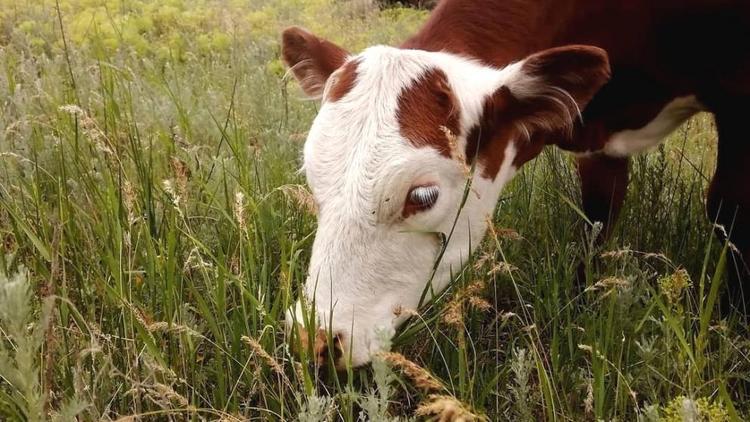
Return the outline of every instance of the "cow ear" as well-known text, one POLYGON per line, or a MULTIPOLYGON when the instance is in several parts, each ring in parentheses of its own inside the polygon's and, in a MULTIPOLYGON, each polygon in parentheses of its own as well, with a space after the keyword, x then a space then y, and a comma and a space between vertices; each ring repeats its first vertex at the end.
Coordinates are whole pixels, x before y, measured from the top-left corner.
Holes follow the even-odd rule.
POLYGON ((581 112, 603 85, 610 79, 611 71, 607 53, 598 47, 573 45, 545 50, 534 54, 508 68, 509 74, 506 82, 493 95, 493 102, 501 106, 502 120, 519 128, 529 138, 534 132, 545 131, 558 133, 562 131, 570 132, 581 112))
POLYGON ((345 50, 330 42, 318 37, 299 27, 289 27, 282 33, 282 58, 289 67, 291 71, 299 82, 301 87, 306 94, 313 98, 321 98, 328 77, 346 61, 348 54, 345 50))

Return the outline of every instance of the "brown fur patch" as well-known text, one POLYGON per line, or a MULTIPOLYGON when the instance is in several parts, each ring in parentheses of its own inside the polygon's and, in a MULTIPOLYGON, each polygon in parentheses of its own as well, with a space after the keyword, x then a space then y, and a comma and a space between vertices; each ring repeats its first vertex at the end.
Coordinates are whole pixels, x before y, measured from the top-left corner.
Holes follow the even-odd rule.
POLYGON ((357 60, 351 60, 344 65, 334 76, 335 78, 328 92, 326 99, 333 102, 338 101, 348 94, 353 88, 356 82, 357 76, 357 70, 359 63, 357 60))
POLYGON ((450 141, 441 127, 449 129, 454 135, 459 136, 460 113, 457 102, 444 72, 438 69, 430 69, 410 86, 402 91, 399 97, 397 115, 401 135, 418 147, 434 147, 440 154, 451 158, 451 150, 450 141))
MULTIPOLYGON (((313 355, 313 362, 318 367, 322 367, 328 364, 331 358, 329 348, 329 343, 326 331, 323 329, 318 329, 315 334, 314 342, 312 345, 313 355)), ((343 344, 339 335, 335 335, 331 341, 334 347, 333 355, 333 359, 336 369, 340 370, 344 368, 343 355, 343 344)), ((307 330, 301 325, 297 323, 297 329, 299 334, 300 344, 303 350, 307 350, 311 346, 309 336, 307 330)))

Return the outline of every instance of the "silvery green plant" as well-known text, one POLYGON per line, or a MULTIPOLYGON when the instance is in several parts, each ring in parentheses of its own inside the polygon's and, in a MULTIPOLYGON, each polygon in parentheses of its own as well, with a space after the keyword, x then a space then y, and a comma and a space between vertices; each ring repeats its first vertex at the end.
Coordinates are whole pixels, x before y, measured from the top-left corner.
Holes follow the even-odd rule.
POLYGON ((4 414, 8 416, 12 415, 19 420, 26 420, 31 422, 49 420, 73 420, 77 414, 87 407, 82 401, 75 399, 68 401, 57 411, 46 411, 47 395, 42 386, 41 377, 40 351, 45 341, 45 334, 50 323, 55 297, 48 297, 43 302, 38 316, 35 315, 28 273, 22 266, 14 275, 10 276, 4 271, 0 271, 0 327, 2 338, 0 342, 0 377, 5 385, 0 391, 0 400, 5 408, 4 414))

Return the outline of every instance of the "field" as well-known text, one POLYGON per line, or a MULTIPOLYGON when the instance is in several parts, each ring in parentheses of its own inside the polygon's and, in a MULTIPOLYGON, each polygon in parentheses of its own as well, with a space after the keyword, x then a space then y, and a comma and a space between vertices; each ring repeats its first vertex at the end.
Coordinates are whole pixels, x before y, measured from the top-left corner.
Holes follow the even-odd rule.
POLYGON ((394 354, 381 356, 371 366, 338 374, 329 369, 318 371, 295 354, 283 328, 283 313, 300 294, 316 223, 303 177, 297 171, 306 131, 316 111, 316 102, 306 101, 279 61, 279 31, 296 23, 355 51, 376 43, 395 44, 419 27, 427 12, 404 8, 379 9, 366 1, 320 0, 0 0, 0 420, 217 420, 386 421, 439 418, 452 412, 469 420, 729 421, 750 419, 750 339, 746 324, 736 316, 721 320, 718 297, 732 260, 706 220, 703 204, 715 157, 715 132, 710 115, 695 116, 655 152, 634 158, 626 207, 610 241, 596 245, 580 212, 577 179, 571 157, 551 148, 524 169, 504 192, 491 235, 446 293, 419 310, 393 341, 394 354), (576 288, 575 275, 579 261, 587 261, 587 288, 576 288))

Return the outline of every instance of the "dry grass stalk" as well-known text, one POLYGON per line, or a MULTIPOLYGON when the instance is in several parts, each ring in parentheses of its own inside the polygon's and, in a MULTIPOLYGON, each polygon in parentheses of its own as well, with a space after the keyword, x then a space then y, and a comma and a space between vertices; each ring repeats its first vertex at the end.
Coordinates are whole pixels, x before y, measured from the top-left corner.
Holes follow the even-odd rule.
POLYGON ((393 367, 397 368, 413 382, 414 386, 424 391, 439 391, 444 390, 443 384, 434 377, 430 372, 408 359, 400 353, 392 352, 388 352, 381 355, 386 362, 393 367))
POLYGON ((443 321, 447 324, 454 327, 460 327, 463 323, 463 302, 460 297, 456 297, 445 306, 443 317, 443 321))
POLYGON ((490 310, 492 307, 490 303, 486 300, 482 298, 476 296, 468 297, 468 301, 471 306, 476 309, 483 312, 490 310))
POLYGON ((139 324, 140 323, 144 328, 148 328, 151 325, 152 321, 139 309, 133 304, 126 300, 122 300, 123 304, 130 310, 133 316, 139 324))
POLYGON ((458 144, 458 138, 448 127, 444 126, 440 126, 439 128, 444 134, 448 140, 448 144, 450 151, 451 158, 459 164, 462 168, 466 177, 470 176, 471 172, 471 168, 468 166, 465 154, 461 149, 458 144))
POLYGON ((298 362, 293 362, 293 366, 295 374, 297 378, 298 382, 303 382, 304 378, 305 380, 304 373, 304 369, 302 363, 298 362))
POLYGON ((403 316, 410 317, 415 317, 419 318, 420 314, 415 309, 405 308, 401 305, 397 305, 393 310, 393 315, 398 318, 399 317, 403 316))
POLYGON ((164 179, 162 182, 162 186, 168 197, 174 209, 177 211, 181 218, 183 216, 181 208, 182 197, 175 188, 173 180, 169 179, 164 179))
POLYGON ((278 375, 288 383, 288 380, 281 364, 277 361, 269 354, 264 350, 261 344, 254 339, 247 336, 242 336, 241 341, 247 345, 255 355, 263 361, 278 375))
POLYGON ((478 258, 474 261, 474 265, 473 267, 476 271, 480 271, 485 265, 486 264, 491 261, 494 260, 494 252, 490 251, 486 251, 481 253, 478 258))
POLYGON ((634 252, 632 250, 628 248, 618 250, 605 252, 600 255, 603 258, 619 258, 630 255, 634 252))
POLYGON ((125 207, 128 225, 127 230, 128 240, 130 236, 130 228, 140 219, 138 211, 136 207, 137 205, 137 194, 135 189, 131 183, 125 179, 122 187, 123 191, 123 202, 125 207))
POLYGON ((61 111, 77 117, 80 123, 81 130, 92 142, 97 150, 104 153, 109 158, 116 157, 114 145, 108 137, 99 127, 95 120, 84 110, 78 106, 70 104, 72 105, 64 105, 57 108, 61 111))
POLYGON ((506 239, 514 241, 524 239, 516 230, 509 228, 495 228, 496 233, 499 238, 506 239))
POLYGON ((173 171, 175 181, 179 195, 184 199, 186 199, 188 195, 188 180, 191 174, 190 170, 188 166, 185 162, 178 158, 172 157, 170 161, 171 166, 173 171))
POLYGON ((232 415, 225 415, 218 419, 219 422, 239 422, 243 421, 243 419, 232 415))
POLYGON ((163 332, 181 334, 186 334, 195 337, 202 337, 202 335, 196 331, 189 327, 184 325, 172 324, 164 321, 160 321, 151 324, 146 327, 148 331, 152 333, 157 332, 163 332))
POLYGON ((194 247, 189 253, 183 264, 183 272, 186 274, 190 274, 193 270, 204 271, 210 271, 214 270, 214 265, 210 262, 204 259, 198 247, 194 247))
POLYGON ((298 133, 293 133, 288 136, 291 141, 303 143, 307 138, 308 136, 308 132, 302 132, 298 133))
POLYGON ((288 185, 284 185, 279 188, 286 197, 294 202, 303 210, 312 215, 316 215, 318 210, 312 195, 304 185, 289 184, 288 185))
POLYGON ((616 277, 609 277, 599 281, 585 289, 586 292, 601 290, 607 290, 602 296, 602 298, 607 296, 617 289, 624 289, 630 286, 630 282, 625 279, 620 278, 616 277))
POLYGON ((172 388, 166 385, 162 384, 154 384, 154 391, 162 397, 170 402, 175 403, 186 409, 189 405, 189 401, 185 397, 178 393, 172 388))
POLYGON ((584 410, 587 415, 593 415, 594 409, 593 405, 594 403, 593 380, 589 379, 587 382, 587 393, 586 397, 584 401, 584 410))
POLYGON ((498 241, 502 239, 514 240, 521 240, 522 236, 516 231, 512 229, 508 228, 500 228, 496 227, 492 220, 489 215, 486 219, 489 233, 493 240, 498 241))
MULTIPOLYGON (((447 139, 451 157, 461 168, 467 180, 472 179, 472 169, 463 150, 459 146, 458 138, 448 127, 440 125, 439 129, 443 132, 447 139)), ((471 192, 479 199, 481 199, 479 192, 472 187, 471 188, 471 192)))
POLYGON ((233 209, 235 219, 241 231, 246 234, 247 232, 247 226, 244 213, 245 205, 245 196, 243 192, 237 191, 235 194, 235 199, 233 209))
POLYGON ((489 272, 490 275, 499 274, 510 274, 518 269, 518 268, 511 264, 507 262, 499 262, 492 267, 489 272))
POLYGON ((126 396, 131 395, 135 397, 143 397, 147 398, 160 407, 166 409, 170 409, 174 403, 185 409, 189 409, 191 408, 189 400, 177 392, 170 386, 159 383, 149 385, 140 383, 133 387, 129 390, 125 392, 126 396))
POLYGON ((472 411, 463 403, 454 397, 446 395, 431 395, 428 402, 420 404, 415 413, 416 416, 427 417, 432 417, 431 420, 436 420, 442 422, 463 422, 486 421, 488 420, 486 416, 476 414, 472 411))
MULTIPOLYGON (((47 325, 44 336, 44 375, 43 379, 46 390, 46 394, 44 402, 44 412, 49 413, 51 404, 50 399, 55 394, 54 360, 55 354, 58 344, 56 325, 53 320, 53 316, 49 315, 47 320, 42 322, 47 325)), ((41 290, 40 295, 47 306, 51 307, 54 302, 54 296, 57 292, 56 286, 64 279, 64 271, 60 265, 60 255, 54 252, 53 256, 51 272, 50 276, 41 290)), ((61 235, 60 227, 56 227, 54 233, 52 250, 56 252, 58 251, 61 235)))
POLYGON ((456 293, 455 297, 446 305, 443 316, 443 321, 447 324, 456 327, 461 327, 464 322, 463 313, 467 304, 477 310, 484 312, 493 308, 488 301, 481 297, 482 292, 486 284, 482 281, 475 281, 456 293))

